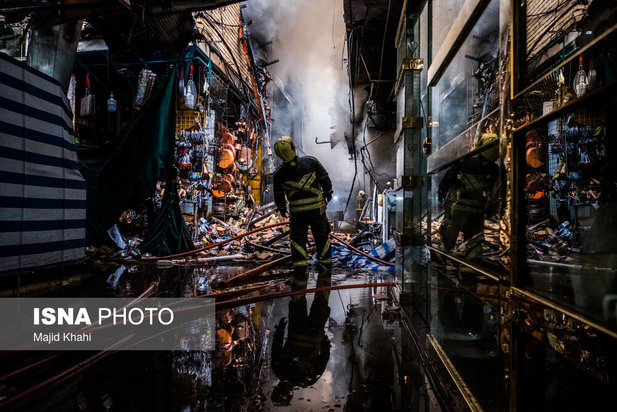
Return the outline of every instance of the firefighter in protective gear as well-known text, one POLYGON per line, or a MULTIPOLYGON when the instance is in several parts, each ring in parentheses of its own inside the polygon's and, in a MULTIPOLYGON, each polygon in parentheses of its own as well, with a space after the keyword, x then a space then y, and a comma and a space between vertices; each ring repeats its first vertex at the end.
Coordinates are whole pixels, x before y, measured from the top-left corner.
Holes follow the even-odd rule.
POLYGON ((278 139, 274 146, 274 152, 284 162, 275 172, 273 178, 273 187, 275 202, 278 209, 282 216, 287 217, 287 211, 286 198, 289 203, 291 249, 294 268, 300 273, 305 272, 308 266, 307 257, 308 229, 310 225, 317 249, 318 263, 326 268, 330 266, 331 261, 330 240, 329 242, 330 224, 325 214, 326 206, 332 196, 332 184, 327 172, 317 159, 309 156, 297 157, 295 145, 289 136, 285 136, 278 139))
POLYGON ((360 220, 362 213, 363 210, 366 203, 367 199, 365 192, 361 189, 358 193, 356 200, 356 220, 360 220))
MULTIPOLYGON (((445 175, 439 184, 438 193, 438 199, 444 208, 444 218, 439 229, 442 243, 446 250, 454 250, 459 233, 462 232, 464 240, 467 241, 482 231, 487 201, 492 193, 498 177, 499 170, 495 162, 499 154, 499 147, 494 145, 473 156, 465 159, 453 166, 445 175)), ((476 148, 481 148, 488 145, 497 139, 496 135, 487 133, 482 136, 476 148)))
MULTIPOLYGON (((331 344, 329 337, 325 332, 325 326, 331 311, 328 303, 331 291, 316 291, 308 312, 306 294, 299 294, 291 297, 288 307, 288 323, 283 317, 275 328, 272 338, 271 361, 271 369, 279 380, 279 384, 273 388, 271 399, 276 406, 286 406, 290 404, 295 386, 305 388, 314 384, 322 375, 329 361, 331 344)), ((320 273, 317 279, 317 288, 331 286, 331 271, 325 270, 320 273)), ((292 285, 292 290, 306 289, 308 280, 294 278, 292 285)))

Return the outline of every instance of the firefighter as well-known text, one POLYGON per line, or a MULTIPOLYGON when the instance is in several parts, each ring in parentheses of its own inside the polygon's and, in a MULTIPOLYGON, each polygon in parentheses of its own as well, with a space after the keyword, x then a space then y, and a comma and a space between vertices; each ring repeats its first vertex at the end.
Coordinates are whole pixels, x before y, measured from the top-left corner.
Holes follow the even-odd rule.
POLYGON ((365 192, 361 189, 358 193, 356 200, 356 220, 360 220, 361 218, 362 212, 364 208, 367 198, 365 192))
MULTIPOLYGON (((438 190, 438 201, 444 205, 444 219, 439 229, 442 243, 446 250, 454 250, 459 233, 462 232, 465 241, 470 240, 473 236, 482 231, 487 202, 494 189, 498 176, 498 167, 495 162, 499 154, 499 147, 495 145, 458 163, 449 170, 440 182, 438 190)), ((477 146, 479 148, 487 146, 498 137, 492 134, 484 134, 477 146)))
POLYGON ((288 216, 285 198, 289 203, 291 249, 294 269, 299 273, 307 273, 308 264, 307 260, 308 256, 306 248, 308 240, 308 227, 310 226, 315 241, 319 266, 329 268, 331 262, 330 241, 329 242, 330 224, 325 213, 327 203, 332 199, 332 184, 327 172, 317 159, 309 156, 297 157, 295 146, 291 138, 285 135, 277 140, 274 146, 274 152, 284 162, 275 172, 273 178, 275 203, 282 217, 288 216))
MULTIPOLYGON (((274 333, 272 337, 271 362, 271 369, 280 381, 273 389, 271 399, 276 406, 288 406, 293 396, 294 387, 306 388, 314 384, 324 373, 330 357, 331 342, 325 330, 325 326, 331 312, 329 305, 330 290, 320 290, 315 293, 310 308, 307 313, 307 301, 306 294, 300 294, 292 296, 288 305, 288 320, 282 318, 274 329, 274 333)), ((323 288, 331 285, 331 270, 320 271, 317 281, 317 288, 323 288)), ((292 285, 292 290, 306 289, 307 280, 294 278, 292 285)))

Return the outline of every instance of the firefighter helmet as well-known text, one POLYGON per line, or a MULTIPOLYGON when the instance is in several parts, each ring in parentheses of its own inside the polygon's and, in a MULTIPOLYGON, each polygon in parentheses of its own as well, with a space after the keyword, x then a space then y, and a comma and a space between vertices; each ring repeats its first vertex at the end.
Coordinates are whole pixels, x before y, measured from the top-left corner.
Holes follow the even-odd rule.
POLYGON ((275 154, 285 163, 292 161, 296 156, 296 148, 290 136, 282 136, 275 142, 274 147, 275 154))
POLYGON ((483 158, 493 163, 499 156, 499 149, 500 149, 498 144, 490 145, 499 140, 498 136, 493 133, 483 133, 480 138, 478 144, 477 142, 476 148, 483 148, 489 146, 489 147, 483 150, 480 154, 483 158))

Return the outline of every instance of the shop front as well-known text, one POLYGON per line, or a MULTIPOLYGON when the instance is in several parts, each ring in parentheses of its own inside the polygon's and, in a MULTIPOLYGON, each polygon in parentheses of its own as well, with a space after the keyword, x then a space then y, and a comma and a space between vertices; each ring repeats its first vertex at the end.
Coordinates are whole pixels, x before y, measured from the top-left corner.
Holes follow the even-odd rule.
POLYGON ((614 131, 615 107, 614 8, 595 2, 520 2, 467 0, 454 7, 453 2, 432 1, 415 10, 405 10, 400 20, 397 44, 402 82, 397 95, 400 102, 397 116, 410 122, 402 128, 397 170, 400 183, 397 211, 399 258, 397 262, 403 302, 408 300, 410 311, 423 320, 417 334, 426 341, 427 352, 445 368, 468 408, 474 410, 602 410, 610 406, 615 366, 617 245, 616 180, 614 131), (408 67, 405 63, 421 59, 423 66, 408 67))

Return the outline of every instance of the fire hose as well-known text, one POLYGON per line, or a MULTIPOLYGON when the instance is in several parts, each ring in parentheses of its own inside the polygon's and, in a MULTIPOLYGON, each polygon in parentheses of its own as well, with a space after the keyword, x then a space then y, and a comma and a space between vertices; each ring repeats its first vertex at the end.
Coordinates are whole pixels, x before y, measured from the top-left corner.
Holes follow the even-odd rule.
POLYGON ((327 286, 309 289, 300 289, 273 293, 239 299, 232 299, 216 303, 216 309, 226 309, 234 307, 258 302, 278 298, 301 294, 335 290, 362 288, 382 287, 386 286, 388 287, 395 286, 395 282, 384 282, 382 283, 374 283, 354 284, 327 286))
MULTIPOLYGON (((115 344, 108 350, 101 351, 67 369, 13 396, 0 401, 0 408, 8 406, 31 395, 52 384, 57 384, 78 373, 110 354, 114 353, 114 347, 117 347, 132 338, 131 334, 115 344)), ((239 299, 232 299, 215 304, 217 309, 225 309, 276 298, 291 296, 301 294, 320 292, 325 291, 349 289, 359 288, 388 287, 394 286, 395 282, 385 282, 381 283, 375 283, 355 284, 328 286, 309 289, 303 289, 279 292, 258 296, 239 299)), ((49 360, 45 358, 43 361, 49 360)))

